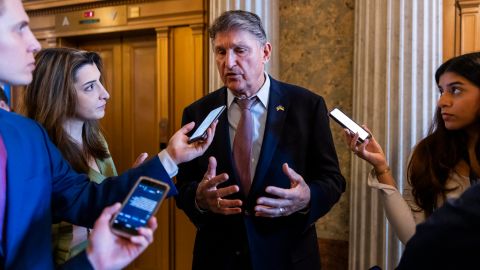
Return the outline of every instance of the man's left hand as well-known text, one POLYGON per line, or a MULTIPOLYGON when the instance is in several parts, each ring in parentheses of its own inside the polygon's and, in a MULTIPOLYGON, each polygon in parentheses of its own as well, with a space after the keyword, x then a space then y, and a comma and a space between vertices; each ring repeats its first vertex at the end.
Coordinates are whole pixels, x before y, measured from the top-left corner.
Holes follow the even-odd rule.
POLYGON ((307 208, 310 202, 310 189, 301 175, 297 174, 293 169, 289 168, 288 164, 284 163, 282 167, 283 171, 288 177, 291 183, 291 188, 287 189, 271 186, 266 187, 266 192, 275 196, 277 198, 263 197, 257 198, 257 205, 255 206, 256 216, 269 217, 277 217, 290 215, 300 210, 307 208))

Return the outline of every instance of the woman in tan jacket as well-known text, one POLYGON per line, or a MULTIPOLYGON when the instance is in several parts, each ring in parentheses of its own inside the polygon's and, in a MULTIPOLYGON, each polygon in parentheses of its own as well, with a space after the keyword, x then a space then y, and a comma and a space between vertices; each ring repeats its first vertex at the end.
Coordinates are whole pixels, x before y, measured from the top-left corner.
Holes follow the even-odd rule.
POLYGON ((403 197, 398 191, 395 180, 392 176, 385 156, 381 147, 373 137, 357 144, 358 136, 345 131, 347 142, 350 148, 356 155, 370 163, 374 167, 368 178, 369 187, 380 189, 387 217, 401 241, 406 244, 415 232, 416 224, 422 222, 447 200, 457 198, 469 187, 479 181, 480 169, 479 159, 480 153, 479 133, 480 129, 480 52, 455 57, 442 64, 437 70, 435 76, 440 95, 437 104, 437 108, 433 122, 427 137, 420 141, 415 148, 408 165, 407 178, 409 186, 404 191, 403 197))

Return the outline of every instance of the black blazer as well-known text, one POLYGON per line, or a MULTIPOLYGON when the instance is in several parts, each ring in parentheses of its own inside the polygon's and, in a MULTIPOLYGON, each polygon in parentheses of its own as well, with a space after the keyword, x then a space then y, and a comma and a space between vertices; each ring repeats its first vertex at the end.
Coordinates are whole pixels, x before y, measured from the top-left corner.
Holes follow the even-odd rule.
MULTIPOLYGON (((184 211, 197 228, 193 265, 193 269, 230 269, 237 256, 245 251, 250 257, 253 269, 319 269, 320 265, 316 233, 314 224, 316 220, 328 212, 338 200, 345 187, 345 181, 339 170, 338 161, 329 126, 328 112, 323 98, 305 89, 271 79, 266 125, 261 152, 249 195, 246 197, 240 192, 229 197, 243 200, 243 213, 238 215, 227 216, 210 213, 201 213, 195 208, 194 201, 197 185, 206 171, 209 156, 214 156, 217 160, 217 174, 226 173, 231 177, 222 187, 239 183, 233 169, 233 163, 229 135, 228 114, 224 113, 220 116, 214 140, 205 155, 180 166, 177 185, 179 192, 176 205, 184 211), (305 179, 310 188, 311 194, 310 209, 308 213, 296 213, 287 217, 275 218, 260 218, 253 215, 257 197, 266 195, 265 188, 270 185, 285 188, 290 188, 290 181, 282 171, 282 165, 286 162, 305 179)), ((210 110, 227 103, 227 89, 223 87, 197 101, 186 108, 183 115, 183 124, 193 121, 200 123, 210 110)))
POLYGON ((480 269, 479 251, 480 249, 480 185, 476 184, 465 191, 460 198, 447 201, 442 207, 438 209, 423 223, 417 226, 415 235, 408 241, 399 265, 397 269, 480 269))

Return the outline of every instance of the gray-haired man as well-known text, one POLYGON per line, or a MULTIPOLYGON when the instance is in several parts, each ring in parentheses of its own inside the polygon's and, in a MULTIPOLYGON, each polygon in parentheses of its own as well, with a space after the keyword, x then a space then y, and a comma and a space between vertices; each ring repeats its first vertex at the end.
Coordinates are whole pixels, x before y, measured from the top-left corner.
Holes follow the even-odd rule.
POLYGON ((329 126, 327 110, 323 98, 303 88, 276 81, 263 70, 271 55, 272 47, 267 39, 259 17, 252 13, 244 11, 227 11, 214 21, 210 31, 217 67, 225 86, 197 101, 184 110, 183 122, 199 121, 212 109, 225 104, 228 109, 219 119, 216 137, 205 155, 183 165, 177 178, 179 193, 176 204, 186 213, 197 228, 193 265, 193 269, 319 269, 320 265, 315 225, 315 221, 326 213, 338 200, 345 187, 345 182, 340 172, 329 126))

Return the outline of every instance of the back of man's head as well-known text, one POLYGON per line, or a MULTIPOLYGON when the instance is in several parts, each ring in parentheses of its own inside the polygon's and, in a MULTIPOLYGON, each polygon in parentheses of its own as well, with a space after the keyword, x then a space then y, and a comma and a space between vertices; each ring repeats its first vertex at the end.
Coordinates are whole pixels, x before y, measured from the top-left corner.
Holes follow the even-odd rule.
POLYGON ((218 33, 233 31, 245 31, 253 35, 262 46, 266 44, 267 38, 261 20, 259 16, 251 12, 240 10, 233 10, 231 11, 227 11, 221 14, 213 23, 209 29, 209 35, 212 40, 213 41, 218 33))

